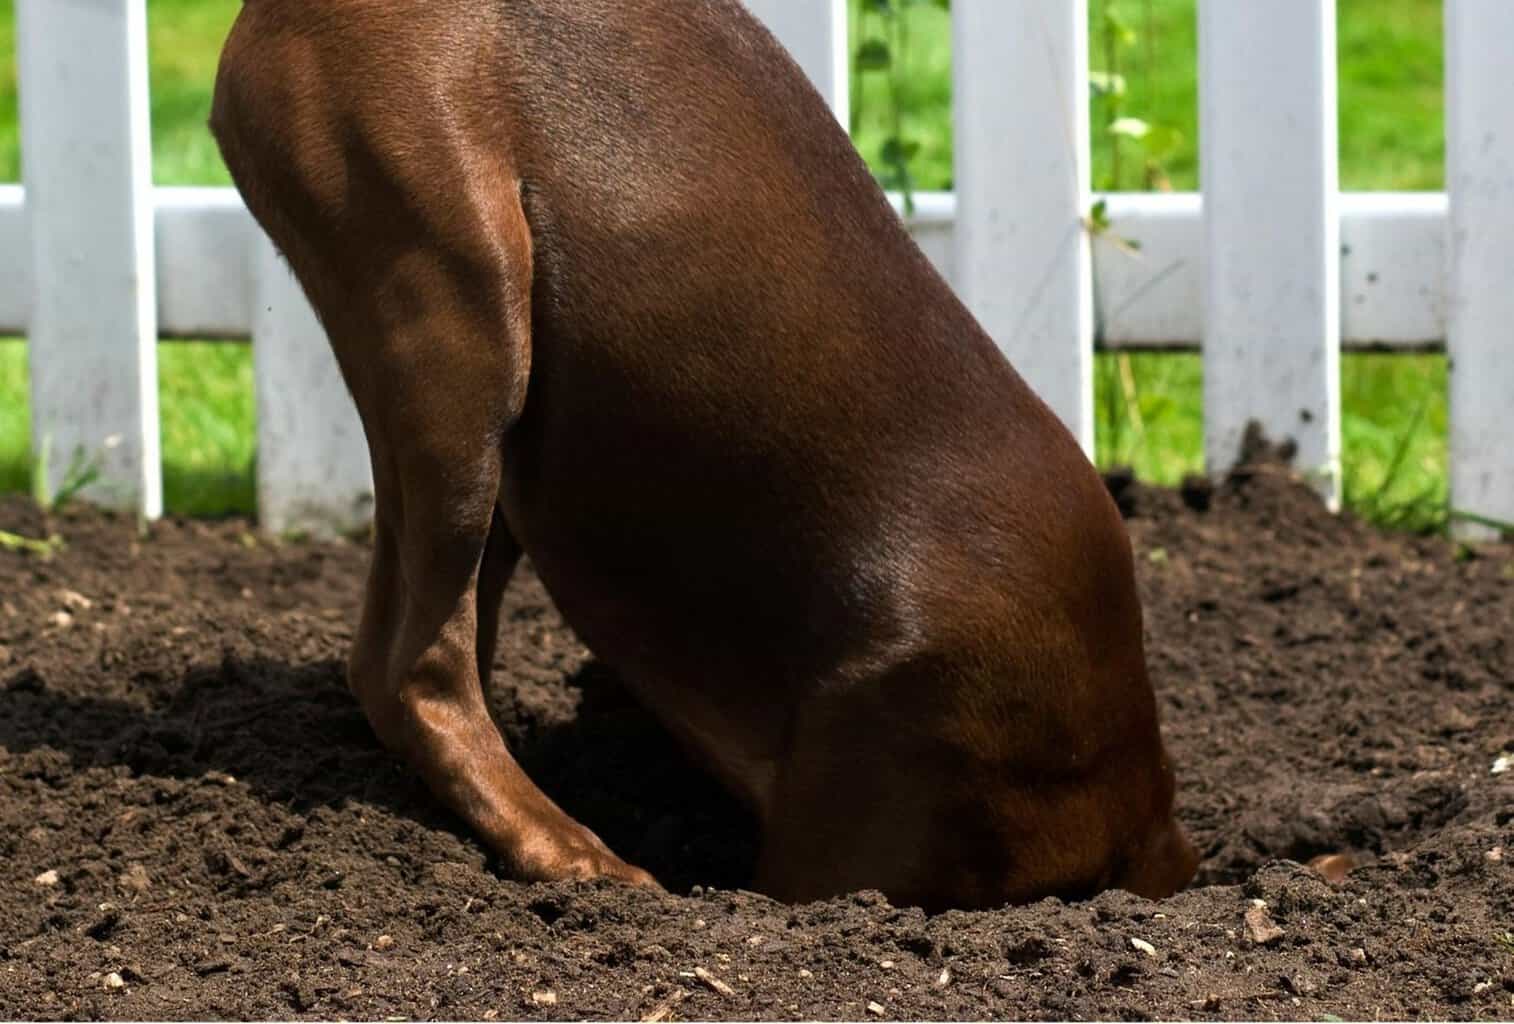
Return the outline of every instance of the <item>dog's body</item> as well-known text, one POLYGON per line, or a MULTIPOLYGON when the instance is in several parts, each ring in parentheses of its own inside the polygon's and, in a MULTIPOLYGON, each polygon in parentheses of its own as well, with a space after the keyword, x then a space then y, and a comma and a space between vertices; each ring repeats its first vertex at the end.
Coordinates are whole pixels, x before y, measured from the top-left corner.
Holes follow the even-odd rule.
POLYGON ((1128 542, 1111 501, 1073 439, 1023 383, 911 242, 835 120, 773 39, 733 0, 248 0, 224 52, 212 124, 250 209, 285 253, 324 322, 370 439, 377 503, 375 561, 349 679, 381 737, 413 762, 523 879, 605 875, 649 883, 544 797, 512 761, 483 704, 502 589, 524 550, 568 622, 680 739, 756 810, 765 832, 757 886, 787 899, 868 887, 926 906, 978 906, 1118 886, 1162 896, 1188 881, 1196 859, 1171 816, 1172 784, 1147 675, 1128 542))

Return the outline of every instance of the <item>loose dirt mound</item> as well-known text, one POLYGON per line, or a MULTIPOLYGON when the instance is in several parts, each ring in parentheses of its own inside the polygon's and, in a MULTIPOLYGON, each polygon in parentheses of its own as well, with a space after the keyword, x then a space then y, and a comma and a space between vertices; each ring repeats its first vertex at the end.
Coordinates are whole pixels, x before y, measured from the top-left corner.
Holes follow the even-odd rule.
MULTIPOLYGON (((1198 887, 1161 904, 1109 893, 1090 903, 928 917, 867 894, 796 908, 738 891, 752 865, 754 828, 582 650, 527 571, 511 588, 495 709, 532 773, 562 804, 682 896, 660 896, 598 885, 521 886, 499 879, 478 844, 377 747, 341 680, 366 555, 359 545, 269 545, 238 524, 160 523, 140 542, 129 525, 84 512, 50 524, 70 541, 56 559, 0 551, 0 1017, 854 1017, 1511 1017, 1514 1004, 1514 772, 1494 769, 1514 746, 1514 551, 1491 547, 1468 559, 1443 542, 1384 536, 1349 519, 1331 517, 1278 465, 1261 463, 1220 487, 1168 492, 1111 479, 1134 536, 1166 734, 1179 767, 1181 816, 1206 855, 1198 887), (1337 887, 1294 862, 1344 849, 1367 863, 1337 887)), ((0 527, 37 535, 45 526, 26 504, 0 504, 0 527)))

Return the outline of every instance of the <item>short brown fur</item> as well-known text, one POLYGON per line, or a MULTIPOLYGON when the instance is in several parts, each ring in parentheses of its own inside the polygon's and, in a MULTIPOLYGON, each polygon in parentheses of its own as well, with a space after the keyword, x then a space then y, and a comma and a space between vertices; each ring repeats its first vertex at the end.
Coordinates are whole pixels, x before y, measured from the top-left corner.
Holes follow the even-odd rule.
POLYGON ((568 622, 691 750, 753 808, 764 826, 757 887, 793 901, 869 887, 930 908, 985 906, 1118 887, 1162 897, 1190 880, 1197 858, 1172 817, 1173 775, 1160 740, 1127 536, 1103 485, 1067 431, 1029 389, 914 246, 829 111, 774 40, 733 0, 247 0, 223 53, 211 124, 249 208, 286 255, 324 324, 368 435, 376 493, 376 552, 348 678, 378 734, 524 879, 606 876, 655 885, 554 805, 517 767, 485 708, 501 593, 521 553, 528 554, 568 622))

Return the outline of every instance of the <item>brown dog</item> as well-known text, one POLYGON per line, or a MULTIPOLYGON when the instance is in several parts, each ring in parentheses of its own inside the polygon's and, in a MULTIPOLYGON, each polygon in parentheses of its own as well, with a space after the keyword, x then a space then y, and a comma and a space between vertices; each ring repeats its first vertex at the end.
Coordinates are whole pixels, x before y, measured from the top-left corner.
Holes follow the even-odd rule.
POLYGON ((1187 883, 1197 859, 1171 816, 1173 785, 1146 670, 1128 537, 1095 471, 915 247, 833 117, 777 43, 735 0, 247 0, 221 58, 212 125, 250 210, 284 252, 323 321, 367 431, 377 494, 376 550, 349 681, 381 739, 406 757, 523 880, 606 875, 651 884, 543 795, 514 763, 485 708, 502 590, 525 551, 569 623, 683 742, 757 811, 764 833, 757 886, 784 899, 806 899, 869 886, 925 907, 982 906, 1119 887, 1158 897, 1187 883))

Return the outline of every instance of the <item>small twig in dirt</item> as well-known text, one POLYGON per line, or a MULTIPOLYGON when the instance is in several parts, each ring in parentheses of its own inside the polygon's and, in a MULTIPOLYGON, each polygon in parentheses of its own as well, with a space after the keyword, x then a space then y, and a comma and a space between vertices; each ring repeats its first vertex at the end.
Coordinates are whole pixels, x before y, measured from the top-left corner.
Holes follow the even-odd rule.
POLYGON ((688 991, 680 987, 675 990, 655 1006, 645 1015, 640 1018, 640 1022, 659 1022, 667 1020, 675 1006, 690 995, 688 991))
POLYGON ((730 998, 736 995, 735 990, 704 967, 696 967, 694 971, 695 977, 709 988, 721 995, 730 998))

